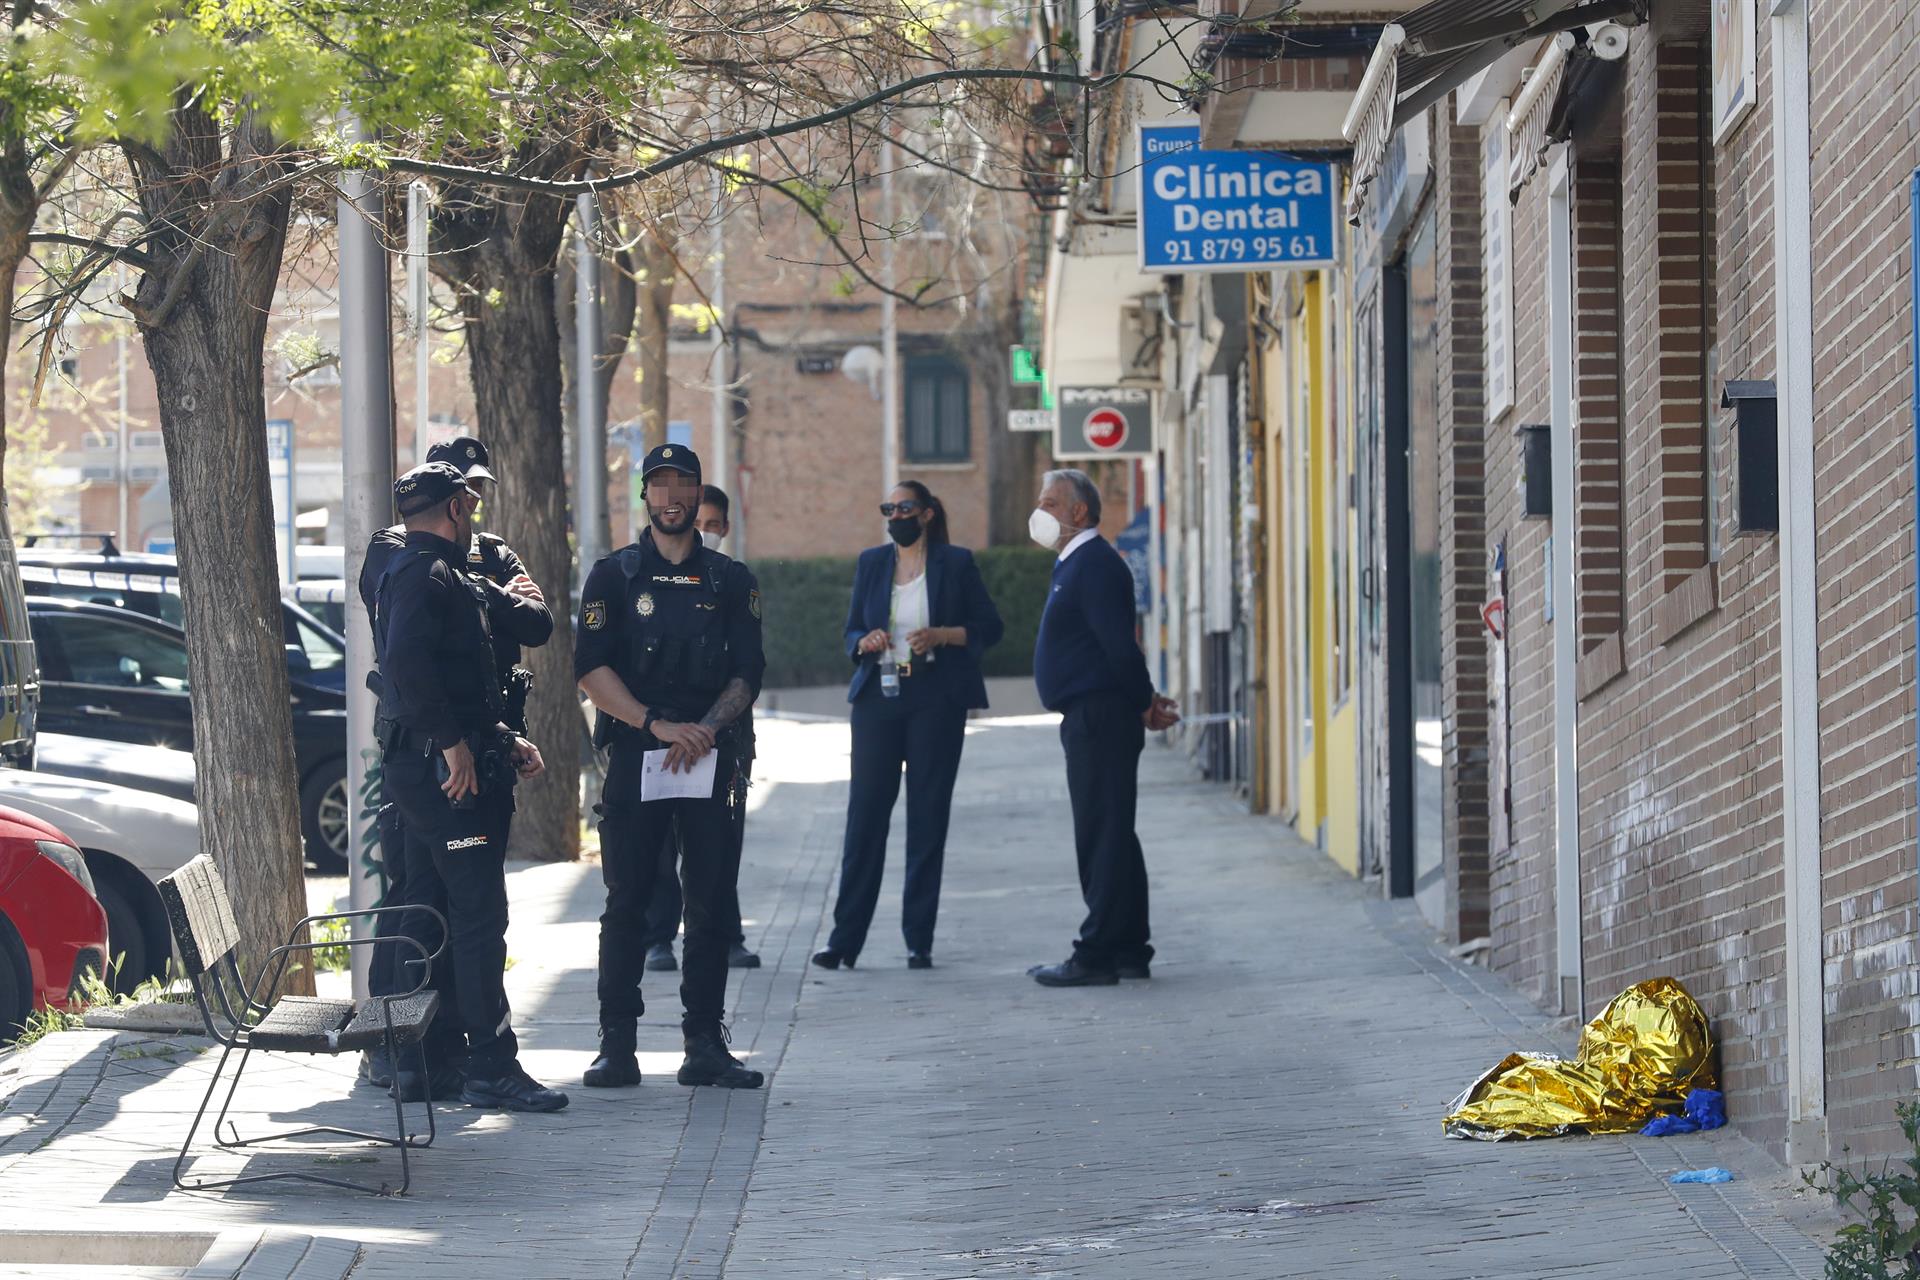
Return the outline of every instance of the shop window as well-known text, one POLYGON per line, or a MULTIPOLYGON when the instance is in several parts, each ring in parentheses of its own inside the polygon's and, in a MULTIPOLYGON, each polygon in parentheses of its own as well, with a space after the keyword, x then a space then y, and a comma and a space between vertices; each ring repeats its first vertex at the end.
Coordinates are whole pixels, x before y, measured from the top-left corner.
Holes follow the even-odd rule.
POLYGON ((949 357, 917 357, 907 362, 905 394, 906 461, 917 463, 966 462, 970 457, 970 401, 968 376, 964 366, 949 357))

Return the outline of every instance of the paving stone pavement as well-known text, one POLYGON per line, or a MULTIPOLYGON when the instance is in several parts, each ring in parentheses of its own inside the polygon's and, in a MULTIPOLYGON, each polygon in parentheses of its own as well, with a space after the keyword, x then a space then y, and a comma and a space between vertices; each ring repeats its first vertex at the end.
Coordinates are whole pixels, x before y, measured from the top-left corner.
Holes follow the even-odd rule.
MULTIPOLYGON (((438 1142, 418 1157, 411 1196, 374 1199, 291 1183, 188 1195, 169 1191, 171 1159, 216 1055, 192 1037, 72 1032, 0 1061, 0 1275, 11 1229, 217 1232, 233 1260, 210 1257, 194 1275, 322 1277, 771 1277, 972 1278, 1023 1277, 1420 1277, 1811 1277, 1821 1275, 1820 1209, 1788 1199, 1789 1175, 1736 1133, 1487 1145, 1443 1139, 1438 1115, 1465 1082, 1512 1048, 1567 1048, 1572 1037, 1491 975, 1450 959, 1407 907, 1383 902, 1269 820, 1248 817, 1221 789, 1193 781, 1174 751, 1148 750, 1141 807, 1160 953, 1151 982, 1061 992, 1036 987, 1024 968, 1063 957, 1080 914, 1057 732, 1041 719, 970 725, 932 972, 908 972, 897 929, 900 814, 886 895, 859 969, 828 974, 805 963, 824 938, 845 802, 846 725, 766 722, 741 900, 766 968, 734 974, 734 1048, 772 1076, 764 1092, 680 1089, 674 983, 651 980, 638 1091, 594 1092, 576 1086, 594 1041, 593 970, 600 886, 594 867, 537 865, 514 871, 511 991, 528 1069, 573 1093, 567 1113, 513 1117, 442 1108, 438 1142), (1669 1187, 1668 1172, 1712 1163, 1735 1170, 1730 1186, 1669 1187)), ((392 1116, 341 1060, 266 1057, 250 1067, 239 1097, 242 1130, 309 1115, 368 1126, 392 1116)), ((196 1173, 312 1165, 305 1153, 199 1157, 196 1173)), ((385 1152, 333 1166, 350 1178, 398 1174, 385 1152)))

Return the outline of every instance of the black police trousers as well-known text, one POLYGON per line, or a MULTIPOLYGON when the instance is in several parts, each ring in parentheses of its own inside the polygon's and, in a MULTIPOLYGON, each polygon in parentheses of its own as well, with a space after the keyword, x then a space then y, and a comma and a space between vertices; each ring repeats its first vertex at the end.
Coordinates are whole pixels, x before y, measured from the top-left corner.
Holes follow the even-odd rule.
MULTIPOLYGON (((430 1064, 465 1061, 469 1075, 492 1079, 517 1061, 517 1044, 504 987, 508 909, 504 864, 512 810, 511 788, 500 787, 478 798, 470 808, 455 809, 440 788, 432 757, 418 752, 388 752, 382 772, 385 791, 399 808, 404 832, 404 905, 438 909, 447 918, 451 932, 446 951, 433 965, 431 987, 441 994, 441 1008, 428 1032, 426 1048, 430 1064)), ((424 911, 409 910, 402 918, 401 931, 419 940, 430 953, 441 946, 440 926, 424 911)), ((400 984, 410 987, 414 979, 404 956, 396 956, 400 984)))
POLYGON ((677 829, 681 841, 680 874, 686 935, 681 967, 682 1027, 687 1033, 717 1030, 723 1022, 728 953, 733 931, 740 849, 735 837, 731 785, 735 765, 730 752, 721 747, 711 798, 641 801, 642 741, 625 740, 613 743, 602 799, 600 825, 602 870, 608 896, 600 924, 598 988, 601 1028, 619 1034, 629 1032, 645 1011, 640 989, 646 949, 648 907, 657 887, 662 856, 677 829))
POLYGON ((1067 705, 1061 725, 1079 876, 1087 913, 1074 944, 1076 958, 1090 968, 1111 969, 1119 965, 1148 964, 1155 951, 1149 944, 1148 884, 1142 849, 1135 830, 1139 763, 1146 735, 1140 711, 1115 692, 1095 692, 1067 705))
MULTIPOLYGON (((382 907, 407 905, 406 825, 400 806, 385 797, 383 772, 383 803, 376 816, 382 873, 386 888, 378 904, 382 907)), ((376 996, 391 994, 411 988, 415 980, 413 968, 407 967, 409 959, 418 959, 409 947, 397 944, 374 945, 369 963, 369 993, 376 996)), ((374 937, 383 939, 403 933, 407 917, 396 912, 375 916, 374 937)), ((525 734, 524 714, 506 717, 508 725, 525 734)), ((446 914, 444 895, 426 904, 446 914)), ((350 850, 349 861, 356 855, 350 850)))
MULTIPOLYGON (((683 896, 679 878, 678 863, 684 842, 676 830, 675 837, 664 844, 647 910, 643 945, 648 948, 672 942, 680 929, 683 911, 683 896)), ((737 886, 729 892, 719 925, 730 943, 744 944, 745 939, 738 898, 737 886)), ((744 843, 746 809, 744 804, 736 805, 732 816, 736 864, 740 858, 744 843)))
MULTIPOLYGON (((378 907, 406 907, 405 825, 398 806, 390 802, 383 804, 376 817, 384 890, 378 907)), ((418 958, 411 948, 403 945, 382 943, 374 945, 369 963, 369 993, 376 996, 393 994, 412 987, 418 958)), ((388 912, 374 917, 374 935, 378 940, 403 935, 406 917, 398 912, 388 912)), ((349 863, 356 854, 349 852, 349 863)))
POLYGON ((882 697, 877 680, 870 680, 851 708, 852 753, 841 871, 828 947, 846 956, 858 956, 864 946, 881 889, 891 815, 900 791, 904 765, 907 795, 905 868, 902 905, 902 934, 909 953, 931 954, 936 923, 952 799, 964 743, 967 709, 923 677, 903 678, 898 698, 882 697))

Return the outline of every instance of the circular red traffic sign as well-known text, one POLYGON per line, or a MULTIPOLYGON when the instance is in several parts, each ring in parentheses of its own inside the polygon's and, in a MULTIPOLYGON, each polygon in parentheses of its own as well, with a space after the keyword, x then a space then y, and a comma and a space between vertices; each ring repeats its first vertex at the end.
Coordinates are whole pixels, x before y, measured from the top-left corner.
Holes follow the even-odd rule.
POLYGON ((1104 451, 1110 451, 1121 447, 1127 439, 1128 431, 1126 419, 1122 413, 1112 408, 1101 408, 1089 414, 1085 420, 1084 433, 1090 447, 1104 451))

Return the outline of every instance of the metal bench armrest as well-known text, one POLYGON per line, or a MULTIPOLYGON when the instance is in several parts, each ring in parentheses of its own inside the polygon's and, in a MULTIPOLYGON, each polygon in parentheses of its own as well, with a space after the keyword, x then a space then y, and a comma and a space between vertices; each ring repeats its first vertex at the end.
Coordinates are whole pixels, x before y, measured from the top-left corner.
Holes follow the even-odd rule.
POLYGON ((427 912, 440 924, 442 933, 441 945, 431 954, 430 959, 439 959, 443 953, 450 935, 450 926, 444 914, 425 904, 416 906, 385 906, 310 915, 303 918, 292 926, 286 940, 288 944, 293 943, 301 929, 323 921, 354 918, 362 916, 373 917, 391 913, 396 914, 411 911, 427 912))
POLYGON ((273 949, 262 964, 263 973, 271 968, 273 977, 266 994, 266 1003, 262 1004, 256 996, 248 996, 249 1007, 270 1012, 286 970, 289 958, 296 953, 312 952, 332 946, 374 946, 383 943, 403 943, 410 946, 419 954, 423 972, 414 987, 405 991, 391 993, 388 998, 400 998, 417 994, 426 987, 430 979, 432 958, 418 940, 406 935, 395 935, 385 938, 348 939, 335 942, 286 943, 273 949))

